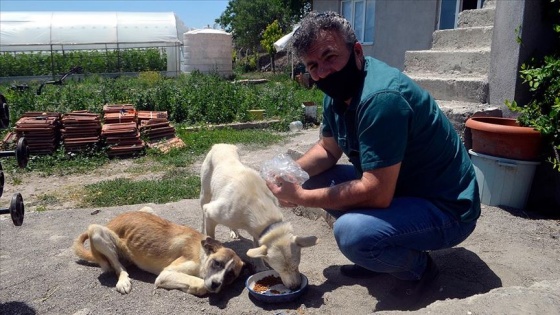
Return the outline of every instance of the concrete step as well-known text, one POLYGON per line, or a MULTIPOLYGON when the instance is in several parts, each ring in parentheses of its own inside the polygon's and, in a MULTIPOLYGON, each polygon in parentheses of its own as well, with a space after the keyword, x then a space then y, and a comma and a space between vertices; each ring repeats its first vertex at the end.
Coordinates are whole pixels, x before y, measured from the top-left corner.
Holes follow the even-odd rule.
POLYGON ((433 34, 432 49, 436 50, 455 49, 467 49, 490 48, 492 40, 493 26, 482 26, 480 27, 473 27, 442 30, 436 30, 433 34))
POLYGON ((439 100, 456 101, 478 103, 486 103, 488 100, 488 80, 486 75, 482 76, 467 76, 447 75, 424 73, 405 73, 422 87, 430 92, 433 97, 439 100))
POLYGON ((464 138, 465 123, 468 118, 474 115, 481 116, 479 115, 494 116, 501 116, 501 111, 497 108, 488 104, 468 102, 438 100, 436 100, 440 108, 452 123, 455 130, 464 138))
POLYGON ((496 6, 496 1, 498 0, 488 0, 484 1, 483 9, 484 8, 495 8, 496 6))
POLYGON ((414 73, 415 72, 422 72, 436 74, 448 74, 476 76, 487 75, 490 64, 490 48, 471 50, 436 50, 412 51, 405 51, 405 57, 404 68, 406 72, 414 73))
POLYGON ((495 8, 481 8, 483 9, 465 10, 460 13, 458 19, 458 28, 472 27, 489 26, 493 26, 494 22, 495 8))

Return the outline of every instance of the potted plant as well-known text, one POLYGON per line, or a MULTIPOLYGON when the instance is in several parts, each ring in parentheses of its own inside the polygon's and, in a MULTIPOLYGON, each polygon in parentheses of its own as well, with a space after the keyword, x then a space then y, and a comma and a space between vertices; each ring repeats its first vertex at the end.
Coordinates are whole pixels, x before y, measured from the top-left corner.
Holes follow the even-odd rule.
MULTIPOLYGON (((531 100, 526 104, 520 105, 513 101, 506 101, 506 106, 512 111, 518 113, 517 122, 522 126, 526 126, 531 127, 540 132, 543 138, 543 151, 547 160, 551 163, 554 169, 560 172, 560 63, 560 48, 555 48, 553 52, 540 60, 534 58, 528 63, 521 64, 520 76, 524 83, 528 84, 531 95, 531 100)), ((554 25, 554 30, 557 35, 558 40, 560 40, 560 25, 554 25)), ((556 17, 560 17, 560 9, 557 1, 554 12, 556 17)), ((551 0, 551 3, 555 4, 555 0, 551 0)))
MULTIPOLYGON (((556 0, 551 0, 546 5, 551 6, 545 11, 552 15, 553 30, 557 41, 551 53, 539 59, 533 58, 527 63, 522 64, 520 71, 520 76, 524 84, 527 84, 532 97, 528 103, 521 105, 513 101, 506 101, 506 106, 513 112, 518 113, 517 122, 522 126, 532 127, 541 133, 543 142, 542 152, 545 162, 542 166, 544 170, 540 186, 536 191, 547 191, 552 194, 555 201, 555 209, 560 203, 560 47, 560 25, 556 24, 560 19, 560 2, 556 0)), ((550 197, 542 197, 545 199, 550 197)))
MULTIPOLYGON (((519 104, 514 101, 506 101, 505 105, 517 115, 512 118, 490 117, 472 117, 467 120, 466 125, 470 132, 472 148, 469 152, 473 161, 481 193, 481 202, 490 205, 509 205, 520 208, 524 208, 531 192, 538 191, 553 191, 544 197, 533 199, 541 204, 552 195, 560 205, 560 54, 559 43, 551 44, 554 52, 542 58, 533 58, 521 66, 519 74, 523 84, 527 84, 530 94, 529 101, 524 104, 519 104), (533 182, 533 175, 538 174, 537 168, 542 169, 546 175, 533 182)), ((560 3, 556 0, 550 0, 549 7, 545 11, 554 15, 550 21, 554 24, 560 21, 560 3)), ((553 25, 556 37, 560 40, 560 25, 553 25)))
POLYGON ((514 118, 492 117, 478 117, 474 116, 469 118, 466 122, 466 127, 470 129, 472 141, 472 150, 479 153, 497 157, 516 160, 533 161, 539 160, 541 154, 542 138, 541 132, 532 127, 522 125, 514 118))

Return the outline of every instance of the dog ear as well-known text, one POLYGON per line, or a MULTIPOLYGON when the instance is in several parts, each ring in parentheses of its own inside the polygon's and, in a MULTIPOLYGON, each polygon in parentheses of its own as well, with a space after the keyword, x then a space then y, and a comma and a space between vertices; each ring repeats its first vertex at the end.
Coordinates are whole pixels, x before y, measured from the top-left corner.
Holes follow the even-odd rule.
POLYGON ((210 237, 205 237, 207 238, 203 240, 202 239, 201 244, 204 249, 206 254, 209 255, 213 253, 218 252, 216 251, 224 246, 218 241, 210 237))
POLYGON ((256 273, 256 265, 251 262, 247 260, 243 260, 243 264, 240 275, 242 277, 248 277, 256 273))
POLYGON ((298 246, 303 247, 308 247, 316 245, 318 242, 318 238, 315 236, 310 236, 304 237, 300 236, 296 236, 295 238, 295 242, 298 246))
POLYGON ((267 246, 265 245, 261 245, 260 247, 249 249, 247 252, 247 256, 251 257, 252 258, 262 258, 266 256, 267 254, 267 246))

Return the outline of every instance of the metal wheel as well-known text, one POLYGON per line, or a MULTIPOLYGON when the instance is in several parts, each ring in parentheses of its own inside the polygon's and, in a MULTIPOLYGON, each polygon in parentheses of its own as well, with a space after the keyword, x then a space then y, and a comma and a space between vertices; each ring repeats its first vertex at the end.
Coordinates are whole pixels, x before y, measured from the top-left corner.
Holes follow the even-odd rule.
POLYGON ((23 222, 24 216, 24 204, 22 196, 20 193, 15 193, 12 198, 9 209, 13 223, 16 226, 21 226, 23 222))

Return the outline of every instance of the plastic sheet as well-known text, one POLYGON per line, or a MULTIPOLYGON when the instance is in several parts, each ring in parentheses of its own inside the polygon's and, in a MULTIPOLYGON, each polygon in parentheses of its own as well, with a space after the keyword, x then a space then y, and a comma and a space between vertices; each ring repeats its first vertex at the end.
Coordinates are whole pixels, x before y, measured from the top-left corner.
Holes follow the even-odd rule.
POLYGON ((301 185, 307 180, 309 179, 308 173, 301 168, 288 154, 280 154, 272 159, 264 163, 261 169, 261 176, 266 180, 272 182, 276 182, 276 177, 280 177, 289 182, 294 183, 301 185))

